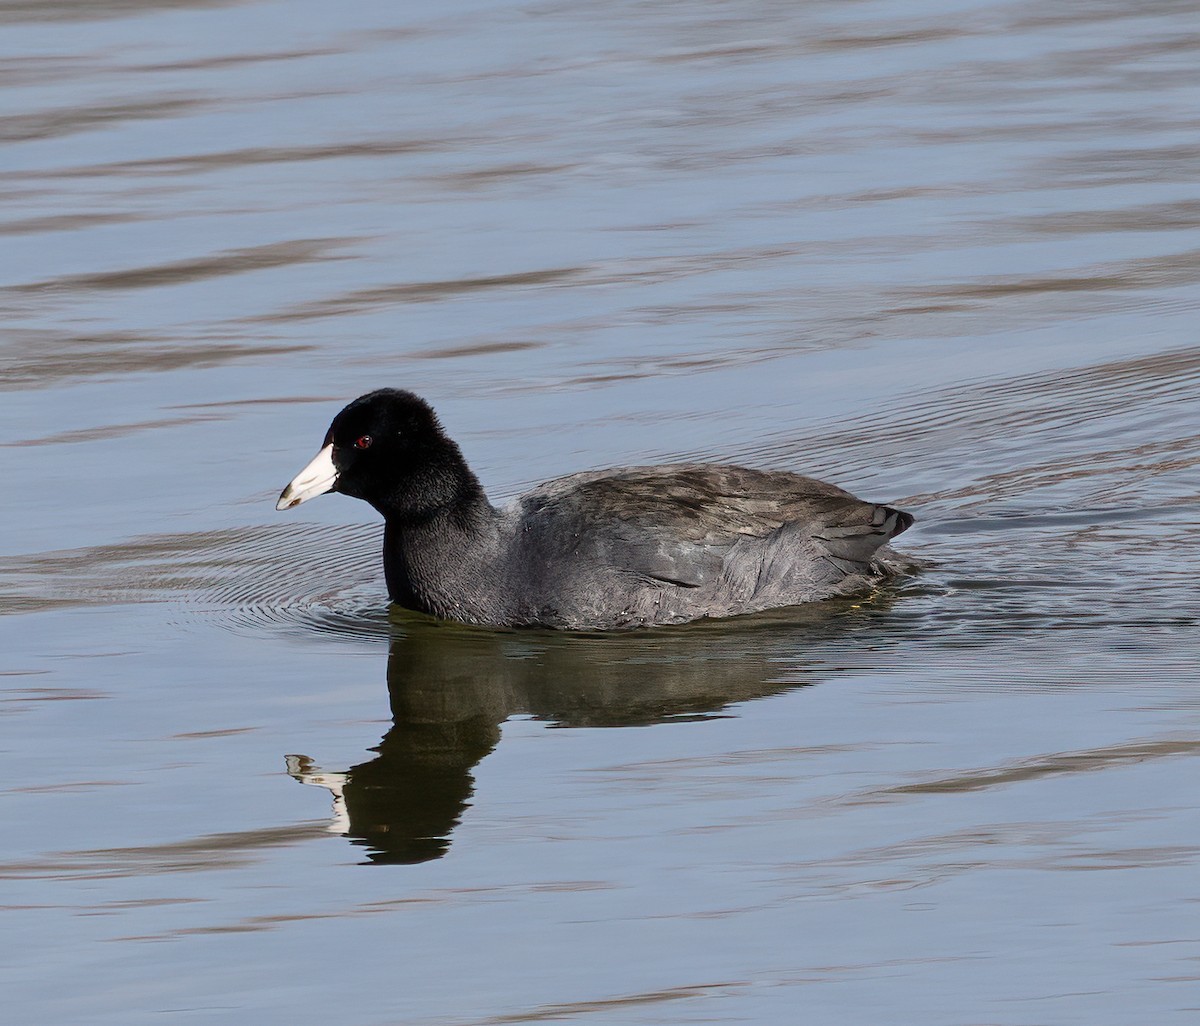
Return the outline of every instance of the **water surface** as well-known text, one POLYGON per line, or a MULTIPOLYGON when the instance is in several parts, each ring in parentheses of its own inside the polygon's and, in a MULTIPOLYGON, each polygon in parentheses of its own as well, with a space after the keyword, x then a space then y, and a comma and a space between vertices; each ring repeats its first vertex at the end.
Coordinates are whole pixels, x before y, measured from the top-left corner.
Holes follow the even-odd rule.
POLYGON ((447 3, 2 2, 0 440, 6 485, 0 564, 0 698, 4 761, 3 920, 12 944, 0 972, 11 1016, 47 1022, 343 1022, 429 1026, 531 1022, 663 1023, 1184 1024, 1200 1010, 1196 916, 1200 511, 1200 189, 1200 38, 1191 4, 895 3, 447 3), (809 472, 919 516, 899 546, 928 565, 922 574, 859 599, 747 620, 615 637, 472 631, 386 610, 371 510, 339 496, 276 515, 277 490, 308 460, 341 403, 383 383, 428 396, 497 501, 555 473, 669 459, 719 459, 809 472))

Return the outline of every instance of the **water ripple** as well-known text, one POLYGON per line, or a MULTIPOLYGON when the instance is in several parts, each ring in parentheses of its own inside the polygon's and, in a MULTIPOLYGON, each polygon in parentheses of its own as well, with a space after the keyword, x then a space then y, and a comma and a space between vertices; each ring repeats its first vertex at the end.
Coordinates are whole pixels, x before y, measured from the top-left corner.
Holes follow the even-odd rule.
POLYGON ((73 605, 104 605, 116 602, 166 602, 174 607, 173 618, 182 625, 214 622, 239 632, 260 633, 264 630, 369 639, 387 636, 387 599, 379 557, 380 529, 370 525, 329 526, 293 523, 286 526, 256 526, 195 533, 147 536, 116 544, 15 558, 0 566, 0 612, 44 611, 73 605))

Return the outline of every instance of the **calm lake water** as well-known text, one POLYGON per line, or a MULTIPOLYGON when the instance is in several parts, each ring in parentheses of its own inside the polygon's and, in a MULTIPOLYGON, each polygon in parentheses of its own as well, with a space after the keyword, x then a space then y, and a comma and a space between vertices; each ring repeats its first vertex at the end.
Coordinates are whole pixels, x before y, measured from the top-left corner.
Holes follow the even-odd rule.
POLYGON ((1194 1024, 1200 1014, 1200 632, 1200 27, 1193 2, 568 2, 320 3, 307 0, 2 0, 0 446, 6 497, 0 523, 3 1003, 12 1021, 49 1023, 658 1024, 1194 1024), (856 602, 617 637, 469 631, 386 610, 373 512, 336 495, 279 515, 272 504, 347 399, 385 383, 429 397, 497 501, 544 477, 592 467, 695 457, 806 471, 919 516, 897 547, 928 563, 922 574, 856 602))

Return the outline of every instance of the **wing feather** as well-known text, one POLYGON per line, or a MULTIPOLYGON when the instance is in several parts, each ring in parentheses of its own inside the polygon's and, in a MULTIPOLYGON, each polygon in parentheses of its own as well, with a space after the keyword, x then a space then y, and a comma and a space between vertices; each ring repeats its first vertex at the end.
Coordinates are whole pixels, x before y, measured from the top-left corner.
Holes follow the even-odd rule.
POLYGON ((721 575, 727 553, 741 540, 772 539, 772 550, 806 541, 815 544, 815 555, 827 560, 836 577, 868 572, 877 549, 912 523, 912 516, 891 508, 859 500, 841 488, 797 474, 712 464, 680 464, 579 474, 549 482, 521 498, 521 515, 523 520, 552 520, 595 559, 605 563, 619 548, 621 568, 645 577, 686 588, 700 587, 721 575))

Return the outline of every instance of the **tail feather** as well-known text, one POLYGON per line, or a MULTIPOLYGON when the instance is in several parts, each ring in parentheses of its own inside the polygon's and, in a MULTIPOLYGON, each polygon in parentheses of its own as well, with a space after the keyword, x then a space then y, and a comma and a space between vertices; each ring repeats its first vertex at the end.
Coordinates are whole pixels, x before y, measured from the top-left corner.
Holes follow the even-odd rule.
POLYGON ((889 534, 889 538, 897 536, 907 530, 915 521, 915 517, 911 514, 886 506, 876 506, 876 512, 882 511, 886 519, 892 521, 893 526, 889 534))
POLYGON ((883 505, 868 506, 869 516, 855 522, 827 526, 813 537, 823 545, 825 559, 844 574, 869 573, 877 551, 892 538, 901 533, 913 524, 915 518, 911 514, 883 505))

